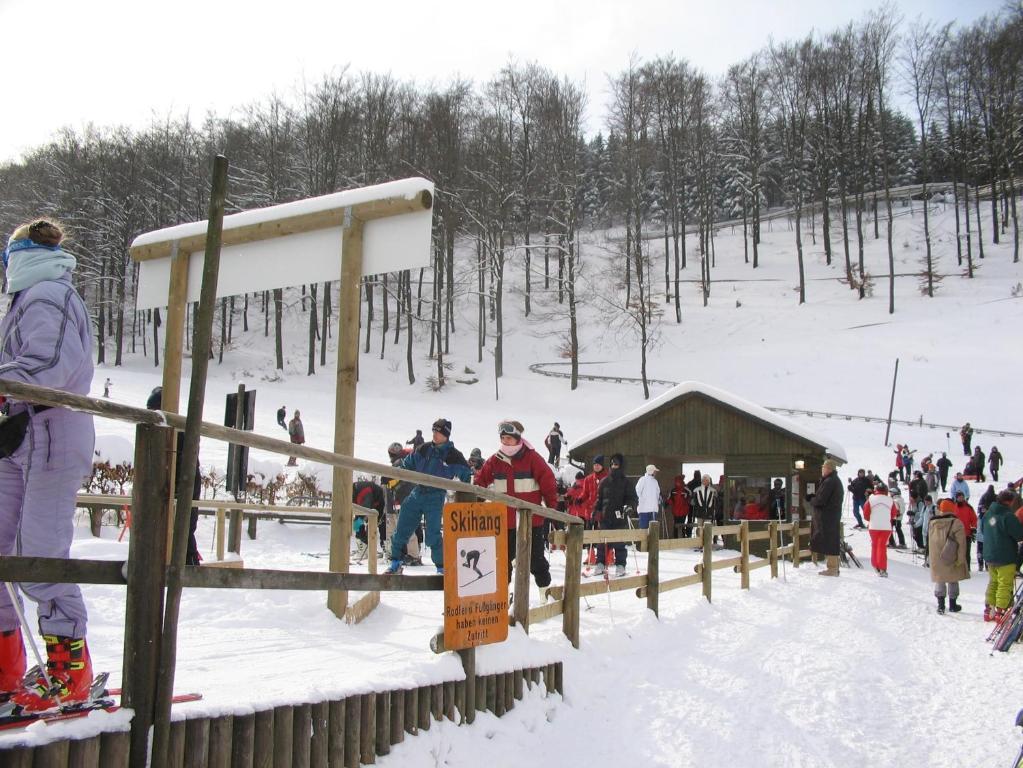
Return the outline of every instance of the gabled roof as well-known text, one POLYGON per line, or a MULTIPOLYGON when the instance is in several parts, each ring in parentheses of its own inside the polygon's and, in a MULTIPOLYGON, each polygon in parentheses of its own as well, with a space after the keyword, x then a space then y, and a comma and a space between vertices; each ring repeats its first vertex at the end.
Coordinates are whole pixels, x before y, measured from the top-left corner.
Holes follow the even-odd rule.
POLYGON ((829 456, 843 463, 848 461, 843 447, 832 439, 805 427, 791 419, 775 413, 761 406, 721 389, 696 381, 685 381, 637 408, 585 435, 575 441, 575 449, 614 432, 624 426, 688 396, 700 395, 746 415, 772 428, 804 441, 820 446, 829 456))

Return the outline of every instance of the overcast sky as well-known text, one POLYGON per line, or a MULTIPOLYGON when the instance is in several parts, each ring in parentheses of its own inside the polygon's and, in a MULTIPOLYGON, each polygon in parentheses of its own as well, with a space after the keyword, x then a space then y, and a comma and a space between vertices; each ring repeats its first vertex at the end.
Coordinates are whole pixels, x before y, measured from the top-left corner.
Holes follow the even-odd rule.
MULTIPOLYGON (((211 109, 221 116, 274 92, 290 98, 303 81, 312 82, 347 65, 355 71, 389 72, 396 77, 443 83, 455 75, 485 80, 510 59, 535 62, 587 84, 591 129, 601 124, 607 74, 625 66, 632 52, 643 60, 672 52, 714 76, 770 41, 797 38, 813 29, 825 32, 860 18, 881 3, 864 0, 704 0, 521 0, 505 3, 460 0, 351 2, 343 0, 39 0, 0 0, 0 26, 4 41, 0 78, 8 107, 0 120, 0 162, 17 159, 22 151, 47 141, 62 125, 80 129, 87 124, 145 126, 153 119, 187 113, 197 122, 211 109)), ((981 16, 998 12, 1005 0, 902 0, 895 4, 907 25, 919 18, 968 24, 981 16)))

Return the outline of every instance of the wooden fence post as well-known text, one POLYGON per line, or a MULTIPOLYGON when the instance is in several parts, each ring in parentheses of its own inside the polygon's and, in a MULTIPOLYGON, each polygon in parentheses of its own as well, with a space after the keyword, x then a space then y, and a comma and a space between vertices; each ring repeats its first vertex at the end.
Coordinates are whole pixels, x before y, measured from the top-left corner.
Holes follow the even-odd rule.
POLYGON ((464 692, 464 709, 461 714, 465 722, 469 724, 474 723, 476 711, 476 683, 475 660, 475 648, 468 648, 457 651, 462 663, 465 675, 464 692))
POLYGON ((579 624, 580 620, 580 593, 583 538, 583 525, 569 525, 567 533, 566 548, 565 553, 566 557, 564 591, 562 596, 563 616, 563 631, 565 635, 577 650, 580 646, 579 624))
POLYGON ((771 521, 768 526, 769 536, 769 548, 768 552, 770 565, 770 574, 772 579, 776 579, 778 575, 778 525, 777 521, 771 521))
POLYGON ((749 558, 749 532, 748 521, 743 520, 740 525, 740 553, 741 557, 740 570, 740 584, 742 589, 749 589, 750 585, 749 558))
MULTIPOLYGON (((514 581, 514 596, 513 615, 514 623, 522 627, 528 635, 529 588, 531 549, 531 512, 521 508, 518 512, 518 522, 517 526, 514 581)), ((499 579, 504 575, 498 574, 499 579)))
POLYGON ((145 765, 148 760, 149 733, 154 720, 157 676, 164 603, 165 563, 168 531, 166 521, 170 490, 169 459, 174 449, 174 428, 139 424, 136 428, 136 443, 134 460, 135 480, 133 491, 133 522, 129 541, 122 681, 122 704, 135 710, 130 737, 130 765, 145 765))
POLYGON ((648 569, 647 576, 647 608, 653 612, 655 616, 659 616, 659 544, 660 528, 659 524, 652 524, 647 530, 648 569))
POLYGON ((177 633, 191 512, 191 490, 197 461, 202 415, 212 334, 212 325, 218 275, 228 171, 227 157, 218 154, 214 160, 205 253, 202 270, 198 315, 193 333, 193 356, 183 453, 177 458, 181 463, 181 484, 177 494, 173 525, 172 554, 168 568, 154 724, 150 754, 153 768, 165 768, 170 735, 171 706, 177 653, 177 633))
POLYGON ((367 526, 368 562, 368 573, 373 574, 378 574, 378 558, 377 549, 379 545, 379 513, 372 511, 367 514, 367 518, 366 522, 367 526))
POLYGON ((713 523, 708 520, 703 523, 702 530, 703 564, 702 571, 702 582, 703 594, 707 601, 711 603, 712 597, 712 563, 713 541, 713 523))
POLYGON ((792 560, 794 568, 798 568, 800 561, 800 531, 799 529, 800 523, 798 519, 792 522, 792 527, 791 531, 792 535, 792 560))

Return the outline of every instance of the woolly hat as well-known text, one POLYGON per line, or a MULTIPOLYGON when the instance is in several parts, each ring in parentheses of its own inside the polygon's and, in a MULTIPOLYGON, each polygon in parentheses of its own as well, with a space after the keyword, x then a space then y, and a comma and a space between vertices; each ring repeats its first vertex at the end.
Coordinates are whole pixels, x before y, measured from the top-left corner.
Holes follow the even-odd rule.
POLYGON ((623 469, 624 469, 625 465, 624 456, 620 453, 616 453, 611 455, 610 462, 613 465, 617 465, 623 469))
POLYGON ((591 464, 599 465, 603 467, 606 466, 605 458, 603 454, 599 454, 594 457, 591 464))
POLYGON ((438 418, 432 425, 432 431, 441 433, 446 437, 450 437, 452 426, 451 421, 443 418, 438 418))
POLYGON ((147 400, 146 405, 147 409, 154 410, 160 410, 162 407, 162 386, 156 386, 151 392, 147 400))
POLYGON ((954 514, 956 507, 955 503, 950 499, 943 499, 939 504, 939 511, 943 513, 950 514, 954 514))

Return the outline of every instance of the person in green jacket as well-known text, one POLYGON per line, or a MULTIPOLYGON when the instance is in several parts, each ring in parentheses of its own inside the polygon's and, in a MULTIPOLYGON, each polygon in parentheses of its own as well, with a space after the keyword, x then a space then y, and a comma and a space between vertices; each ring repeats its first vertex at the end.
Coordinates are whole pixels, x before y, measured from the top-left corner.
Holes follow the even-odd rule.
POLYGON ((997 495, 997 500, 988 507, 984 520, 984 552, 989 574, 989 582, 986 593, 984 617, 986 621, 998 620, 1009 606, 1013 592, 1018 544, 1023 538, 1023 525, 1011 510, 1017 497, 1013 491, 1004 490, 997 495))

